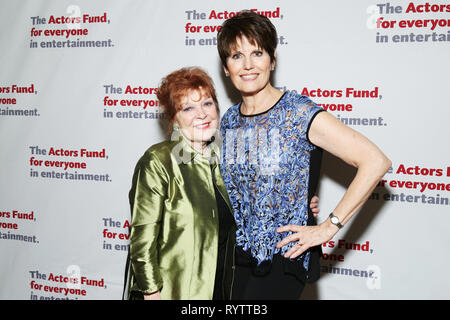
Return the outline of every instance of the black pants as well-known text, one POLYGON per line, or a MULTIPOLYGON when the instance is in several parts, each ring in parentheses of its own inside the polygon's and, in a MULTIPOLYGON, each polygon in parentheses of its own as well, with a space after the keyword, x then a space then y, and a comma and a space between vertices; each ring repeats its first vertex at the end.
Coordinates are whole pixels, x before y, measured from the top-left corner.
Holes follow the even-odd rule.
POLYGON ((261 276, 253 274, 251 266, 236 265, 233 284, 232 295, 232 299, 241 300, 298 300, 305 286, 305 284, 292 274, 285 272, 283 266, 283 257, 278 254, 273 257, 272 265, 269 272, 261 276))

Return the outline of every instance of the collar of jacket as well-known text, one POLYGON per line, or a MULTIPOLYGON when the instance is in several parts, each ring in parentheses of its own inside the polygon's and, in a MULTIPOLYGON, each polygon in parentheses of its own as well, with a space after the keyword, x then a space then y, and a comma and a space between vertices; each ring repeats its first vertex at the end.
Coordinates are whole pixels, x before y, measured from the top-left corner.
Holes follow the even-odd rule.
POLYGON ((208 144, 203 154, 194 149, 184 137, 181 133, 175 140, 172 136, 172 141, 177 141, 177 147, 173 149, 172 153, 181 160, 180 163, 186 164, 197 161, 202 162, 207 161, 211 164, 215 165, 219 162, 220 156, 220 149, 218 145, 213 141, 208 144))

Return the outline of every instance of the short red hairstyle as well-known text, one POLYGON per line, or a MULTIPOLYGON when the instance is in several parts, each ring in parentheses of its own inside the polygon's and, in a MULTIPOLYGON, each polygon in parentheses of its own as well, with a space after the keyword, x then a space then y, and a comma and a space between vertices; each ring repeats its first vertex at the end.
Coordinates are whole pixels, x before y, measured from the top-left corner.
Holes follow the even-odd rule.
POLYGON ((170 123, 172 126, 176 113, 182 109, 181 101, 184 96, 187 95, 190 90, 199 90, 202 96, 211 97, 218 108, 218 104, 213 81, 207 73, 198 67, 189 67, 185 68, 182 68, 171 73, 162 79, 156 95, 165 112, 170 123))

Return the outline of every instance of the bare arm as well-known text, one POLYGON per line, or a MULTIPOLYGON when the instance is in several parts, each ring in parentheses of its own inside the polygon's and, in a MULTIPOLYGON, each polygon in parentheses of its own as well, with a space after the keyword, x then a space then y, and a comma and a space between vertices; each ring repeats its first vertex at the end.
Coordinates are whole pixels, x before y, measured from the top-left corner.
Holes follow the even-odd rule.
POLYGON ((340 220, 344 225, 362 205, 367 199, 376 186, 379 181, 387 171, 391 165, 390 160, 383 154, 379 148, 364 136, 343 124, 327 112, 323 112, 316 117, 311 126, 309 135, 311 142, 334 155, 358 169, 356 175, 342 199, 335 208, 334 213, 340 220))
MULTIPOLYGON (((330 114, 326 112, 322 112, 316 116, 311 125, 309 133, 309 138, 311 142, 341 159, 347 163, 357 168, 357 172, 353 180, 349 186, 343 197, 334 210, 334 215, 338 217, 342 224, 347 223, 354 214, 365 202, 379 181, 389 168, 392 163, 380 150, 377 146, 361 134, 346 126, 330 114)), ((318 245, 328 241, 338 232, 339 228, 331 223, 329 218, 318 226, 306 226, 306 227, 291 225, 281 227, 276 231, 281 232, 292 231, 296 233, 283 239, 277 246, 281 247, 293 241, 298 241, 298 244, 288 251, 285 256, 287 257, 294 258, 301 254, 310 247, 318 245)))

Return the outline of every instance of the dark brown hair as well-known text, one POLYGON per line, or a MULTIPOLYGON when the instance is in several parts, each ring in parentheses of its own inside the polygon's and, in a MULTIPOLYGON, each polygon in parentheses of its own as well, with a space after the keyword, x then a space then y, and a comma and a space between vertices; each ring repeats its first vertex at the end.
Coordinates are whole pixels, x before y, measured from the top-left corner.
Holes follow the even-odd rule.
POLYGON ((176 113, 182 109, 181 101, 183 96, 187 95, 189 90, 198 90, 201 94, 212 98, 218 109, 218 104, 213 81, 207 73, 198 67, 188 67, 186 68, 182 68, 171 73, 162 79, 161 83, 157 91, 157 97, 165 112, 170 123, 173 124, 176 113))
POLYGON ((257 13, 247 10, 239 12, 238 15, 224 21, 218 33, 217 40, 217 46, 220 58, 224 67, 227 68, 226 60, 230 55, 232 50, 235 50, 237 39, 245 36, 252 45, 257 45, 268 53, 271 59, 271 63, 275 61, 275 51, 277 46, 278 40, 276 29, 270 20, 266 17, 257 13))

